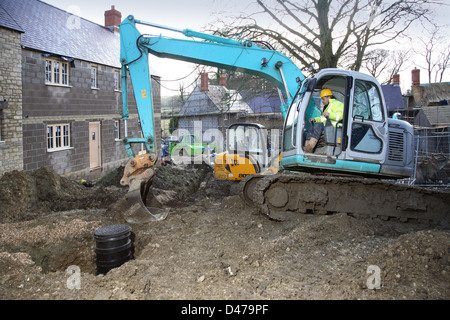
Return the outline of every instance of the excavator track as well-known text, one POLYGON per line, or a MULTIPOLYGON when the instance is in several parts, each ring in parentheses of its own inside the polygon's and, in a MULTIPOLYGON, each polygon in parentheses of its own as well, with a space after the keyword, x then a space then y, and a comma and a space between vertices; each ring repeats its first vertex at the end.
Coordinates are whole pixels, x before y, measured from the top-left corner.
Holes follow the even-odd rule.
POLYGON ((239 188, 241 198, 248 206, 257 208, 259 212, 274 220, 285 220, 299 214, 312 214, 327 215, 337 213, 344 213, 356 217, 379 218, 385 220, 396 219, 403 222, 412 221, 425 222, 446 227, 450 227, 450 192, 416 187, 375 179, 352 177, 320 176, 304 173, 275 174, 273 175, 255 175, 247 177, 241 181, 239 188))

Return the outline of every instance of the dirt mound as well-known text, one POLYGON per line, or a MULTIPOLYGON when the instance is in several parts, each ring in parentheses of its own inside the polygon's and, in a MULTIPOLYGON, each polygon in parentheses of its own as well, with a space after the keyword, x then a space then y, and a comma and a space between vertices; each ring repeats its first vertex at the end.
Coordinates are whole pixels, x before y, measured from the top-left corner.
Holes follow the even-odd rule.
POLYGON ((122 188, 127 188, 120 184, 120 181, 123 175, 125 166, 119 166, 119 167, 112 171, 108 173, 97 181, 95 182, 95 186, 101 186, 105 187, 112 186, 122 188))
POLYGON ((20 171, 14 171, 4 174, 0 180, 0 223, 24 221, 48 214, 51 212, 79 209, 92 209, 105 208, 115 201, 123 192, 117 189, 100 187, 88 188, 80 183, 58 175, 52 170, 46 167, 43 167, 31 173, 20 171))
POLYGON ((404 297, 409 299, 413 297, 416 299, 440 299, 443 297, 450 298, 450 233, 444 231, 434 230, 413 232, 403 235, 391 243, 381 248, 381 250, 369 257, 368 260, 372 265, 378 265, 383 272, 381 281, 383 285, 383 290, 391 293, 400 291, 404 293, 404 297))
POLYGON ((230 187, 233 182, 223 181, 219 181, 214 178, 212 168, 204 164, 199 165, 192 165, 184 167, 175 167, 169 166, 156 168, 152 183, 153 193, 160 203, 170 206, 178 206, 187 201, 197 201, 205 197, 221 198, 230 194, 230 187))

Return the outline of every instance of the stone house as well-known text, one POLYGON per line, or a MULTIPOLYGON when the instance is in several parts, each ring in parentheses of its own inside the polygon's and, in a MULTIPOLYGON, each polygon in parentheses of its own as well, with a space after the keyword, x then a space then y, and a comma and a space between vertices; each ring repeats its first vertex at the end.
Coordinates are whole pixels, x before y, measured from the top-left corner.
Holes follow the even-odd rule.
MULTIPOLYGON (((122 141, 124 130, 122 119, 122 98, 120 68, 120 38, 118 32, 122 14, 113 7, 105 12, 105 25, 97 24, 37 0, 0 0, 0 100, 4 101, 0 106, 1 132, 0 152, 1 174, 14 169, 32 171, 43 166, 51 167, 56 173, 73 178, 96 178, 125 163, 128 159, 122 141)), ((137 138, 140 133, 139 121, 130 80, 128 82, 129 109, 128 136, 137 138)), ((155 111, 156 140, 160 142, 160 88, 157 81, 152 80, 155 111)))
POLYGON ((411 88, 405 96, 406 105, 405 114, 408 121, 418 128, 439 128, 443 129, 450 127, 450 108, 449 104, 450 98, 450 82, 436 83, 420 83, 420 69, 416 68, 412 70, 412 84, 411 88))
POLYGON ((200 86, 195 87, 184 103, 178 114, 178 128, 187 130, 192 133, 194 129, 195 122, 200 122, 202 126, 202 132, 214 128, 222 128, 229 117, 233 117, 238 114, 245 114, 253 112, 249 105, 244 101, 239 93, 234 90, 229 90, 226 88, 225 77, 221 77, 219 85, 210 85, 208 82, 208 73, 202 73, 200 86))
POLYGON ((227 88, 225 75, 222 75, 219 80, 219 85, 213 85, 209 84, 208 73, 203 73, 200 77, 200 84, 192 92, 189 96, 176 117, 178 118, 178 129, 187 131, 192 134, 203 135, 203 142, 209 142, 218 138, 216 137, 212 138, 210 133, 204 133, 211 129, 218 129, 221 133, 224 143, 227 129, 231 124, 238 123, 257 123, 265 126, 268 130, 277 129, 281 132, 284 121, 280 109, 280 102, 277 95, 274 100, 272 95, 252 95, 245 91, 239 92, 227 88))
POLYGON ((0 175, 7 171, 23 169, 23 146, 22 142, 23 138, 22 117, 22 74, 21 37, 24 31, 6 12, 0 4, 0 175))

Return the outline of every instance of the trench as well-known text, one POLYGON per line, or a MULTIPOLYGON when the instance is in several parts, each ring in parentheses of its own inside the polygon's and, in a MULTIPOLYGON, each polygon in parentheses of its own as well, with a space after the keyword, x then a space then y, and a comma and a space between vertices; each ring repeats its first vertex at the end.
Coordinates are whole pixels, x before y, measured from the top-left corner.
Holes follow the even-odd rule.
MULTIPOLYGON (((18 250, 28 253, 37 266, 41 267, 43 273, 48 273, 60 271, 64 272, 71 266, 75 266, 79 267, 81 272, 96 275, 100 273, 106 274, 108 272, 100 272, 96 261, 97 255, 95 247, 96 241, 92 233, 86 233, 81 236, 77 236, 77 239, 66 239, 59 243, 50 244, 43 247, 23 247, 18 250)), ((130 236, 131 246, 130 250, 131 254, 130 259, 123 262, 124 263, 139 257, 143 249, 151 240, 151 236, 138 232, 138 235, 132 231, 130 236)))
MULTIPOLYGON (((14 172, 9 175, 4 175, 0 180, 0 227, 12 233, 18 232, 23 235, 13 240, 4 237, 0 244, 0 251, 27 253, 43 273, 66 271, 69 266, 78 266, 83 273, 97 274, 94 231, 104 226, 125 223, 107 212, 127 191, 119 187, 123 168, 118 168, 98 181, 94 181, 94 187, 85 187, 80 181, 68 179, 58 175, 50 169, 44 167, 32 172, 14 172), (72 230, 74 220, 82 224, 82 228, 72 230), (35 230, 43 233, 35 239, 35 230)), ((173 207, 182 206, 185 201, 194 201, 199 197, 228 194, 228 186, 213 180, 211 168, 201 165, 183 169, 166 167, 157 168, 152 187, 165 206, 173 207)), ((143 248, 151 241, 151 235, 142 230, 133 230, 133 259, 138 258, 143 248)))

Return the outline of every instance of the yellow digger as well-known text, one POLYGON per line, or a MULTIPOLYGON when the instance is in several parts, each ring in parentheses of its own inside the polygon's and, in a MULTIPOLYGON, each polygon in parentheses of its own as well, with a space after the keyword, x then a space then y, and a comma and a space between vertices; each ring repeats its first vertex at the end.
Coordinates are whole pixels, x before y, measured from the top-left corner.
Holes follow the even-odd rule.
POLYGON ((268 130, 263 126, 255 123, 234 123, 228 128, 227 133, 226 151, 217 155, 215 160, 214 169, 214 175, 216 179, 223 180, 232 180, 239 181, 250 175, 257 174, 274 174, 278 173, 278 166, 281 156, 279 149, 279 138, 278 130, 272 130, 269 140, 268 130))

